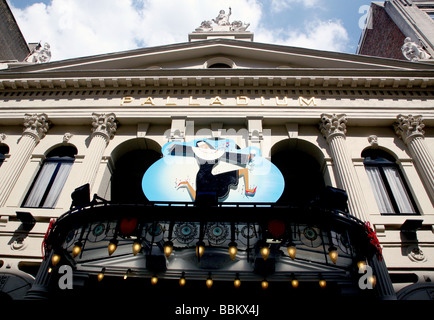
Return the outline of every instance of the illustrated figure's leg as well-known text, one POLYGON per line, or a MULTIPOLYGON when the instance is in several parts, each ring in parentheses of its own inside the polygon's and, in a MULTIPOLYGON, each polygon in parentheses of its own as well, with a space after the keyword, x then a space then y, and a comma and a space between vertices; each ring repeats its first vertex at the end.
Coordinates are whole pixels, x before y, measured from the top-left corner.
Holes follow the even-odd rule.
POLYGON ((253 188, 249 188, 249 173, 247 168, 243 168, 245 169, 239 169, 238 172, 239 176, 242 177, 240 176, 244 177, 245 187, 245 193, 250 196, 254 196, 256 192, 257 187, 253 188))
POLYGON ((189 182, 187 181, 183 181, 178 184, 177 188, 184 187, 186 187, 193 201, 195 200, 196 196, 196 192, 189 182))

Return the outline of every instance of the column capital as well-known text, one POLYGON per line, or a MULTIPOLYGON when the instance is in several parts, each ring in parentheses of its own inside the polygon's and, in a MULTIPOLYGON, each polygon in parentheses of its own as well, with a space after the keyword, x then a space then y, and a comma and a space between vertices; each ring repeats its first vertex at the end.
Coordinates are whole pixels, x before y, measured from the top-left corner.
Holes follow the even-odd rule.
POLYGON ((332 137, 337 136, 341 136, 345 137, 347 130, 346 131, 347 118, 346 114, 325 114, 325 113, 321 115, 321 120, 319 128, 323 136, 326 138, 328 143, 332 137))
POLYGON ((48 116, 44 113, 40 114, 25 114, 24 122, 24 126, 25 128, 23 134, 25 134, 33 136, 36 140, 38 142, 45 137, 46 133, 47 133, 50 126, 50 121, 49 123, 48 116))
POLYGON ((99 134, 105 137, 107 141, 113 138, 116 132, 118 125, 116 119, 115 113, 107 113, 109 114, 101 113, 103 114, 96 113, 92 113, 92 136, 99 134))
POLYGON ((423 129, 425 126, 423 122, 423 118, 422 115, 407 115, 400 114, 397 116, 397 120, 394 125, 395 131, 398 136, 407 144, 410 140, 416 137, 424 137, 424 133, 423 129))

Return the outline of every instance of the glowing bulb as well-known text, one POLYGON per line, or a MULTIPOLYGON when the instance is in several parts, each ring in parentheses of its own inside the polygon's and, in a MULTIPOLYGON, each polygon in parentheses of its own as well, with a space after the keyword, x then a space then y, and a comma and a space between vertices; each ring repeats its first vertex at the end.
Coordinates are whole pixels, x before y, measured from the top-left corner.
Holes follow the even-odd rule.
POLYGON ((115 239, 111 240, 108 246, 108 251, 110 256, 114 253, 117 248, 117 243, 119 242, 115 239))
POLYGON ((98 281, 99 282, 103 280, 104 276, 105 268, 103 268, 100 273, 99 273, 97 277, 98 281))
POLYGON ((201 258, 203 256, 205 249, 205 244, 201 241, 197 243, 196 249, 196 253, 197 257, 201 258))
POLYGON ((79 242, 77 242, 73 248, 72 253, 73 258, 74 258, 80 254, 82 249, 82 244, 79 242))
POLYGON ((270 252, 270 249, 267 247, 265 246, 260 249, 261 256, 262 256, 264 260, 267 260, 269 256, 270 252))
POLYGON ((325 288, 327 284, 325 280, 324 279, 320 279, 319 282, 319 286, 324 289, 325 288))
POLYGON ((373 275, 369 277, 368 280, 372 287, 373 288, 375 287, 376 283, 376 277, 373 275))
POLYGON ((365 270, 365 269, 367 265, 368 264, 364 261, 359 261, 357 264, 358 269, 361 270, 365 270))
POLYGON ((133 244, 132 248, 133 252, 133 255, 136 256, 140 251, 142 247, 140 242, 139 241, 135 241, 133 244))
POLYGON ((166 243, 165 241, 164 248, 164 253, 167 259, 168 258, 169 258, 173 251, 173 243, 171 241, 167 241, 166 243))
POLYGON ((329 248, 329 256, 333 263, 336 264, 338 258, 338 254, 337 249, 333 246, 329 248))
POLYGON ((288 254, 292 260, 294 260, 296 255, 296 247, 293 245, 289 246, 288 245, 287 250, 288 254))
POLYGON ((179 283, 180 287, 184 287, 186 283, 185 274, 184 272, 183 272, 180 279, 179 278, 179 283))
POLYGON ((299 284, 299 281, 296 279, 292 279, 291 282, 292 287, 294 288, 298 288, 299 284))
POLYGON ((151 283, 152 285, 156 285, 158 282, 158 278, 155 274, 151 279, 151 283))
POLYGON ((132 270, 128 269, 125 274, 123 278, 125 281, 127 279, 129 274, 131 271, 132 270))
POLYGON ((206 281, 206 285, 209 290, 212 286, 213 284, 213 281, 211 277, 209 277, 206 281))
POLYGON ((56 266, 60 260, 61 259, 60 255, 56 254, 55 253, 52 257, 51 261, 53 266, 56 266))
POLYGON ((232 242, 229 245, 229 249, 228 249, 231 260, 235 260, 237 253, 237 248, 236 243, 232 242))
POLYGON ((240 281, 239 277, 237 273, 235 280, 234 281, 234 287, 238 289, 241 285, 241 279, 240 281))
POLYGON ((261 282, 261 286, 263 290, 269 289, 268 288, 269 284, 265 279, 261 282))

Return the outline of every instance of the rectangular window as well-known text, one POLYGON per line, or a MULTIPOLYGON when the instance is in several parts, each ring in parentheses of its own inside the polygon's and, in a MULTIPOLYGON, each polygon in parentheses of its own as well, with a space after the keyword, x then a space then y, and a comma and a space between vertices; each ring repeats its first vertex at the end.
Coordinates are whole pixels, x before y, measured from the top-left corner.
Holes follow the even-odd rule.
POLYGON ((416 214, 416 211, 408 194, 406 188, 397 168, 392 166, 381 166, 377 167, 373 166, 366 166, 366 170, 374 192, 375 197, 381 213, 384 214, 416 214))
POLYGON ((56 204, 61 191, 62 190, 70 171, 73 163, 72 161, 45 161, 24 202, 23 207, 46 208, 53 208, 56 204))

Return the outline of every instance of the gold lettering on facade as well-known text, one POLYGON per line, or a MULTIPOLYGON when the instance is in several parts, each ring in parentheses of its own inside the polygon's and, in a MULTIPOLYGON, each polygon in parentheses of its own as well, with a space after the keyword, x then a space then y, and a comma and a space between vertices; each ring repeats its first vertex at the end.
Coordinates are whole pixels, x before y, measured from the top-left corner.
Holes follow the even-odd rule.
POLYGON ((189 105, 201 105, 199 103, 195 103, 193 102, 193 98, 194 97, 190 96, 189 101, 189 105))
POLYGON ((143 103, 141 104, 144 105, 155 105, 154 101, 152 97, 147 97, 143 103))
POLYGON ((248 105, 249 103, 249 98, 246 96, 237 96, 236 99, 236 104, 239 105, 248 105))
POLYGON ((303 97, 299 97, 299 105, 301 106, 305 105, 307 106, 314 105, 312 106, 317 106, 315 97, 309 98, 311 99, 306 99, 303 97))
POLYGON ((286 106, 288 105, 288 101, 286 96, 282 99, 284 100, 280 100, 279 97, 276 96, 276 105, 281 106, 286 106))
POLYGON ((214 105, 216 104, 220 105, 224 105, 223 101, 222 100, 219 96, 216 96, 216 97, 212 99, 210 105, 214 105))
POLYGON ((166 105, 178 105, 174 102, 171 102, 170 100, 170 96, 168 96, 166 100, 166 105))
POLYGON ((121 106, 127 103, 130 103, 134 101, 134 99, 135 98, 131 97, 127 96, 129 97, 123 97, 121 101, 121 106))

